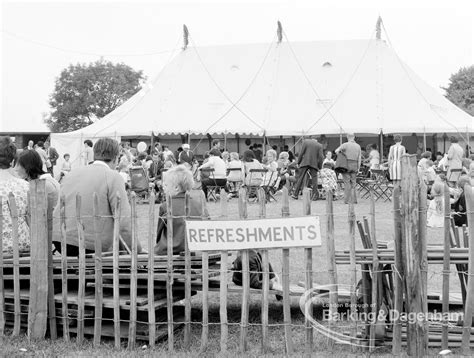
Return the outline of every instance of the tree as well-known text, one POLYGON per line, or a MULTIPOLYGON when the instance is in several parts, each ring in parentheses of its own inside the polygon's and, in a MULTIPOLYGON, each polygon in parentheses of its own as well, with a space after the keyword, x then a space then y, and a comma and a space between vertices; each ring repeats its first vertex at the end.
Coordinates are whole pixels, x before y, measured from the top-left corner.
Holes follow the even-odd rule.
POLYGON ((470 66, 471 67, 462 68, 456 73, 451 75, 449 80, 450 82, 448 88, 443 88, 446 92, 446 96, 449 100, 468 113, 474 117, 474 65, 470 66))
POLYGON ((52 132, 65 132, 80 129, 100 119, 112 111, 140 90, 145 79, 142 71, 137 71, 122 63, 116 64, 102 59, 93 63, 72 65, 64 69, 56 80, 54 92, 50 96, 49 103, 52 109, 50 117, 44 119, 52 132))

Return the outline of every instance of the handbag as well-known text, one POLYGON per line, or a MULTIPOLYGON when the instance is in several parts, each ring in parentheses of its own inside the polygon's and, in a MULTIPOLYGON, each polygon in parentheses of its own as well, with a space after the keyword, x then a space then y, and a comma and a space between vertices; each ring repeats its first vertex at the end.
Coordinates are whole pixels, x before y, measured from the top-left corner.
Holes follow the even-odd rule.
POLYGON ((348 170, 348 162, 345 153, 341 152, 340 151, 337 155, 335 167, 335 170, 336 174, 342 173, 346 173, 348 170))

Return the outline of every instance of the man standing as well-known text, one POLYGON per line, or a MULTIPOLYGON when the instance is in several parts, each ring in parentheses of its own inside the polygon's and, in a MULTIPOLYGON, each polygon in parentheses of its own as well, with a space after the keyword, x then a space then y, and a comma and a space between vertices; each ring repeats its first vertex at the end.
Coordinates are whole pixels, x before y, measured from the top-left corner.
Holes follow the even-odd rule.
POLYGON ((29 139, 28 144, 24 149, 25 150, 33 150, 34 148, 34 143, 31 139, 30 141, 29 139))
POLYGON ((298 177, 296 185, 295 190, 292 196, 294 199, 298 199, 299 192, 305 180, 307 172, 309 172, 311 176, 313 195, 313 200, 317 200, 317 195, 318 177, 317 179, 318 170, 322 168, 322 163, 324 159, 322 146, 317 140, 310 137, 309 139, 304 140, 300 154, 298 157, 298 162, 299 168, 298 177))
POLYGON ((54 177, 54 173, 53 171, 54 167, 56 164, 59 157, 59 155, 55 148, 50 146, 49 140, 48 142, 47 140, 44 144, 47 156, 50 161, 51 165, 48 169, 48 170, 53 177, 54 177))
POLYGON ((42 169, 45 173, 50 170, 49 169, 51 166, 51 164, 44 149, 44 142, 38 140, 36 150, 39 155, 40 155, 43 165, 42 169))
POLYGON ((347 133, 347 141, 340 146, 334 151, 339 155, 345 155, 347 162, 347 172, 342 173, 344 184, 344 200, 347 205, 350 202, 357 203, 356 192, 355 194, 356 181, 356 177, 361 164, 361 149, 360 145, 355 142, 355 135, 352 133, 347 133))

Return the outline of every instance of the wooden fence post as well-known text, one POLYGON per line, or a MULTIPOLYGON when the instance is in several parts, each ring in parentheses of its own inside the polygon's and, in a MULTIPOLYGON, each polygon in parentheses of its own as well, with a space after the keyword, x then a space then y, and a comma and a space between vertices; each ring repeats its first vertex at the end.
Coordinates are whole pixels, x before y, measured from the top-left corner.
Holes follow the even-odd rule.
POLYGON ((131 251, 131 264, 130 287, 130 311, 128 339, 128 349, 133 349, 136 343, 137 321, 137 285, 138 263, 137 252, 138 248, 137 221, 136 194, 133 191, 130 198, 131 210, 131 232, 132 236, 131 251))
MULTIPOLYGON (((283 260, 282 267, 282 275, 283 297, 284 328, 285 330, 286 354, 291 355, 294 350, 293 346, 292 333, 291 309, 290 304, 291 304, 290 297, 289 269, 290 265, 289 260, 289 249, 282 249, 283 260)), ((289 203, 289 197, 287 188, 283 188, 282 193, 282 216, 287 218, 290 214, 289 203)))
MULTIPOLYGON (((350 268, 351 276, 350 283, 351 281, 350 296, 350 311, 351 317, 356 317, 356 312, 357 298, 356 294, 357 278, 357 273, 355 253, 355 218, 354 203, 355 194, 353 189, 351 195, 352 199, 349 201, 348 214, 349 229, 350 245, 350 268)), ((354 320, 351 335, 353 339, 356 339, 357 331, 357 322, 358 321, 354 320)), ((355 346, 351 346, 352 353, 355 351, 355 346)))
MULTIPOLYGON (((227 291, 228 255, 228 251, 221 251, 220 266, 220 281, 221 279, 220 288, 220 314, 221 330, 220 347, 221 353, 227 352, 228 334, 227 302, 227 291)), ((221 213, 222 218, 227 218, 227 200, 225 200, 226 194, 225 190, 221 189, 220 195, 221 213)))
POLYGON ((154 248, 156 240, 155 210, 155 193, 154 191, 150 194, 149 203, 149 212, 148 210, 149 218, 148 243, 148 257, 147 280, 148 313, 149 341, 149 345, 152 349, 155 345, 156 335, 156 325, 155 308, 153 303, 154 301, 154 266, 155 260, 154 248))
POLYGON ((393 326, 392 349, 392 354, 396 356, 400 355, 401 349, 401 330, 400 313, 402 313, 403 307, 403 285, 402 276, 404 278, 402 260, 402 235, 400 205, 400 186, 396 185, 394 189, 393 194, 394 230, 394 263, 393 267, 394 283, 394 311, 399 314, 394 316, 393 326))
POLYGON ((383 298, 383 292, 379 292, 379 287, 381 287, 379 280, 381 277, 378 254, 378 247, 376 238, 375 225, 375 201, 373 189, 371 187, 370 192, 370 213, 372 226, 370 236, 371 240, 372 252, 372 288, 371 286, 372 293, 371 304, 372 322, 370 322, 369 350, 371 353, 375 348, 375 335, 376 331, 377 321, 379 306, 379 298, 383 298))
MULTIPOLYGON (((337 269, 335 255, 334 225, 333 197, 330 194, 327 197, 326 209, 327 221, 327 244, 328 266, 329 279, 331 285, 330 289, 329 304, 329 316, 330 318, 328 324, 330 330, 334 325, 333 319, 338 310, 338 298, 337 275, 337 269)), ((329 341, 329 348, 333 350, 334 342, 331 338, 329 341)))
MULTIPOLYGON (((184 345, 187 350, 190 346, 191 332, 191 253, 190 253, 187 240, 185 240, 185 315, 184 338, 184 345)), ((191 198, 189 193, 186 193, 185 198, 185 204, 186 216, 189 217, 190 215, 190 202, 191 198)), ((202 195, 201 198, 202 201, 202 195)))
POLYGON ((50 337, 53 341, 57 339, 57 327, 56 316, 55 295, 55 291, 53 271, 53 257, 52 244, 53 222, 53 212, 54 208, 48 204, 49 199, 47 198, 47 243, 47 247, 50 248, 47 252, 48 262, 48 314, 49 323, 50 337))
MULTIPOLYGON (((207 349, 209 338, 209 302, 208 298, 209 294, 209 255, 207 251, 203 251, 202 254, 202 329, 201 344, 200 353, 204 353, 207 349)), ((201 193, 202 202, 202 212, 204 216, 206 208, 206 202, 205 198, 204 193, 201 193)), ((221 201, 226 200, 225 196, 220 198, 221 201)))
POLYGON ((95 250, 94 254, 95 272, 95 298, 94 341, 93 343, 95 347, 99 346, 101 341, 102 328, 103 294, 102 269, 102 242, 98 232, 101 230, 100 221, 100 216, 98 195, 94 191, 93 196, 93 222, 95 237, 95 250))
MULTIPOLYGON (((30 270, 30 295, 28 319, 28 336, 30 340, 35 339, 44 339, 47 327, 48 279, 48 251, 50 248, 46 245, 47 239, 47 203, 44 180, 34 180, 30 182, 30 207, 35 209, 31 211, 31 222, 30 226, 31 240, 31 267, 35 269, 30 270)), ((13 335, 19 334, 20 328, 20 297, 19 264, 18 239, 18 215, 15 198, 11 194, 9 198, 12 215, 13 233, 14 274, 15 306, 15 321, 13 335)))
POLYGON ((451 210, 449 188, 447 184, 444 184, 444 244, 443 267, 442 297, 442 311, 443 315, 442 336, 442 349, 448 349, 449 340, 448 333, 448 325, 449 323, 445 316, 445 314, 449 313, 449 293, 450 259, 450 252, 451 248, 450 237, 450 220, 451 210))
POLYGON ((166 282, 167 304, 168 335, 168 349, 171 354, 174 350, 174 333, 173 310, 173 242, 173 220, 172 199, 170 195, 166 195, 167 213, 167 226, 166 224, 167 232, 167 269, 166 282))
POLYGON ((120 299, 119 276, 119 253, 120 249, 119 245, 120 235, 121 204, 120 194, 117 191, 117 199, 116 204, 114 210, 114 224, 113 247, 113 299, 114 321, 114 344, 116 349, 121 349, 121 333, 120 310, 120 299))
POLYGON ((81 211, 81 197, 79 193, 77 193, 76 198, 76 222, 78 234, 79 258, 79 271, 78 294, 78 303, 77 326, 77 343, 82 344, 84 337, 84 328, 85 292, 85 244, 84 231, 82 222, 81 211))
MULTIPOLYGON (((269 287, 270 283, 269 266, 269 261, 268 250, 262 250, 262 308, 261 312, 262 330, 262 351, 265 355, 268 349, 269 331, 269 319, 268 315, 269 307, 269 287)), ((265 192, 263 188, 259 188, 257 193, 258 197, 259 207, 259 218, 266 218, 266 197, 265 192)))
MULTIPOLYGON (((305 256, 305 291, 312 290, 313 284, 312 273, 313 269, 312 254, 312 248, 304 248, 305 256)), ((305 317, 305 330, 306 334, 305 341, 305 353, 307 356, 311 356, 313 349, 313 330, 311 322, 309 317, 305 317)), ((308 188, 304 188, 302 198, 303 196, 303 215, 311 215, 311 190, 308 188)), ((311 314, 313 311, 313 305, 310 306, 311 314)), ((328 191, 327 197, 333 195, 328 191)))
POLYGON ((465 185, 464 190, 466 199, 469 230, 469 250, 468 279, 466 297, 466 304, 464 314, 462 341, 462 350, 463 354, 468 355, 471 353, 470 348, 470 340, 472 328, 474 297, 474 223, 474 197, 471 185, 465 185))
POLYGON ((65 198, 64 194, 60 194, 60 217, 61 251, 61 275, 62 305, 62 320, 63 338, 65 342, 69 342, 69 323, 68 300, 68 294, 67 255, 66 256, 67 250, 66 225, 65 198))
MULTIPOLYGON (((420 179, 419 206, 419 228, 420 242, 421 248, 419 252, 421 253, 420 261, 421 277, 422 281, 421 288, 421 296, 427 298, 422 301, 423 307, 423 311, 426 316, 428 312, 427 288, 428 272, 427 238, 427 186, 424 181, 425 180, 420 179)), ((425 342, 427 348, 429 341, 428 326, 428 321, 425 321, 425 332, 427 333, 425 336, 425 342)))
MULTIPOLYGON (((242 297, 241 329, 240 336, 240 349, 241 353, 246 352, 247 348, 248 323, 249 317, 249 309, 250 287, 249 264, 249 250, 242 250, 242 284, 243 288, 242 297)), ((239 190, 239 199, 238 203, 239 213, 239 218, 243 220, 247 219, 247 205, 246 198, 247 196, 245 187, 239 190)))
MULTIPOLYGON (((405 276, 405 292, 407 312, 418 316, 419 313, 423 313, 424 301, 428 297, 422 297, 421 259, 422 255, 421 250, 420 239, 418 231, 419 207, 419 183, 417 171, 417 166, 416 155, 403 155, 401 161, 402 178, 401 182, 402 194, 401 206, 403 234, 404 239, 402 242, 403 258, 402 256, 405 276)), ((425 356, 427 347, 425 337, 427 333, 424 319, 413 322, 408 322, 407 327, 407 339, 408 355, 425 356)))
MULTIPOLYGON (((4 316, 5 309, 4 286, 3 269, 4 265, 3 260, 3 215, 0 215, 0 343, 2 343, 4 334, 5 320, 5 314, 4 316)), ((3 208, 3 197, 0 196, 0 208, 3 208)))

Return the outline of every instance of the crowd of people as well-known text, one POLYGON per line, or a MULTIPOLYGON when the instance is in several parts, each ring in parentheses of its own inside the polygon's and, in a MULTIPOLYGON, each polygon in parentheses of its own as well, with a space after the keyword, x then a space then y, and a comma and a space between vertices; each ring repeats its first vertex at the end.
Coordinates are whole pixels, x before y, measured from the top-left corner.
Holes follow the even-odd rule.
MULTIPOLYGON (((12 216, 10 200, 15 200, 18 217, 18 233, 20 250, 27 250, 29 246, 29 207, 28 202, 29 180, 44 179, 47 196, 49 230, 55 249, 60 253, 60 215, 59 194, 65 198, 65 231, 68 242, 67 255, 78 255, 78 234, 76 222, 76 194, 82 195, 81 212, 91 213, 98 209, 101 244, 104 252, 112 249, 114 215, 119 200, 121 204, 120 236, 123 247, 131 247, 130 205, 127 190, 130 168, 141 167, 146 174, 151 186, 174 198, 173 215, 184 217, 186 192, 192 192, 190 217, 197 219, 207 218, 208 214, 201 201, 203 197, 208 199, 209 187, 221 187, 227 191, 227 200, 237 196, 239 187, 270 187, 275 192, 287 186, 293 198, 297 200, 301 191, 307 185, 313 189, 313 200, 321 199, 325 195, 335 195, 340 183, 344 183, 344 201, 356 203, 356 180, 382 170, 395 185, 401 180, 401 156, 406 153, 401 136, 394 135, 395 144, 390 147, 387 162, 382 162, 377 146, 373 143, 363 150, 355 140, 355 135, 348 133, 346 142, 333 151, 326 150, 316 138, 309 137, 303 141, 300 153, 295 154, 286 146, 280 152, 276 146, 264 151, 260 145, 249 146, 242 154, 226 151, 218 140, 214 141, 211 148, 200 163, 188 144, 184 144, 175 152, 157 142, 148 152, 139 152, 127 143, 121 143, 109 138, 101 138, 94 145, 89 139, 84 142, 83 165, 72 170, 68 153, 64 154, 64 163, 55 179, 52 173, 60 154, 46 142, 30 143, 20 153, 9 137, 0 137, 0 191, 3 220, 3 251, 12 252, 12 216), (98 207, 94 207, 94 192, 97 196, 98 207), (204 195, 197 191, 191 189, 201 189, 204 195)), ((454 136, 447 154, 422 152, 418 164, 419 175, 429 187, 428 226, 443 226, 444 190, 448 187, 454 219, 457 225, 467 224, 464 185, 468 183, 474 184, 474 162, 464 154, 463 150, 454 136)), ((167 205, 165 201, 160 208, 160 220, 158 224, 156 254, 166 252, 166 219, 167 205)), ((84 216, 83 223, 86 252, 94 252, 96 236, 92 216, 84 216)), ((173 235, 182 238, 175 241, 173 251, 178 254, 184 247, 184 220, 173 220, 173 235)))

